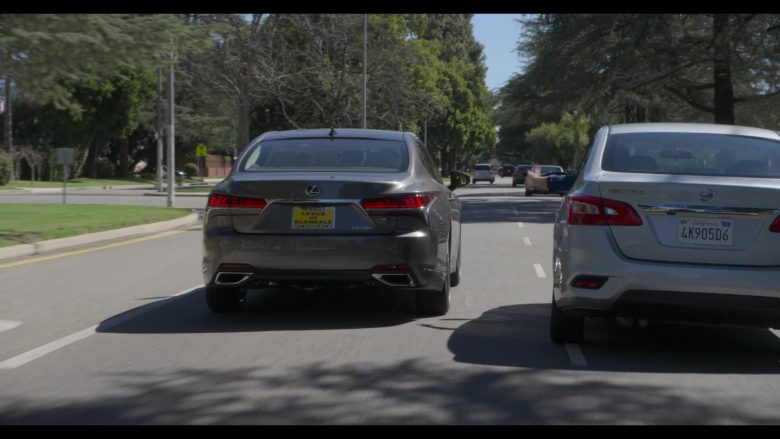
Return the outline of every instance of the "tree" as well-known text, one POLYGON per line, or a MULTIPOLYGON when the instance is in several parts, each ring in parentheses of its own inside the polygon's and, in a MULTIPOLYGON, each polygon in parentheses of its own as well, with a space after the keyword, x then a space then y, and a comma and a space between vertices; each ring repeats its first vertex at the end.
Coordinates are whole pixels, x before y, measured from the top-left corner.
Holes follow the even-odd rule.
POLYGON ((662 120, 704 120, 708 117, 716 123, 736 123, 736 104, 765 101, 777 97, 780 80, 776 69, 780 60, 777 40, 770 35, 779 28, 780 17, 773 15, 745 14, 696 15, 676 14, 638 14, 582 15, 548 14, 525 21, 526 32, 517 49, 530 58, 526 71, 514 77, 503 91, 505 104, 515 107, 529 116, 548 120, 571 108, 581 108, 584 112, 619 115, 616 121, 627 122, 662 120))
MULTIPOLYGON (((88 84, 102 81, 108 77, 160 65, 174 49, 189 50, 204 43, 180 17, 160 14, 148 15, 106 14, 73 15, 37 14, 21 15, 7 14, 0 17, 0 76, 6 79, 6 88, 12 86, 25 99, 42 104, 50 104, 59 109, 68 109, 77 119, 84 110, 75 94, 81 84, 88 84)), ((6 147, 14 157, 12 111, 5 113, 6 147)), ((11 108, 13 99, 6 103, 11 108)))

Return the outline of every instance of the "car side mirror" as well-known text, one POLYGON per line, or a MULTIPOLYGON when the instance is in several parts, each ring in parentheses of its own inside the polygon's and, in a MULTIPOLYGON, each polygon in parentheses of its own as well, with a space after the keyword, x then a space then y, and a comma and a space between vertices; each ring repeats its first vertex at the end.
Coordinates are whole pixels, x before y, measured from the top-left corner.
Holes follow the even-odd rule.
POLYGON ((461 172, 453 171, 450 174, 450 185, 447 187, 452 191, 458 188, 467 186, 471 181, 471 179, 469 175, 461 172))

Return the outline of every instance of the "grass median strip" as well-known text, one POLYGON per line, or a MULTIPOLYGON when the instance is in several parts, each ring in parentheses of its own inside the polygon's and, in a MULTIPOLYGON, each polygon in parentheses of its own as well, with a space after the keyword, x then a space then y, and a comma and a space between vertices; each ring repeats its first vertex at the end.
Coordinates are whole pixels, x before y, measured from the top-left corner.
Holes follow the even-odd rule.
POLYGON ((191 209, 114 205, 65 205, 43 204, 0 204, 0 247, 10 246, 66 237, 180 218, 191 213, 191 209))

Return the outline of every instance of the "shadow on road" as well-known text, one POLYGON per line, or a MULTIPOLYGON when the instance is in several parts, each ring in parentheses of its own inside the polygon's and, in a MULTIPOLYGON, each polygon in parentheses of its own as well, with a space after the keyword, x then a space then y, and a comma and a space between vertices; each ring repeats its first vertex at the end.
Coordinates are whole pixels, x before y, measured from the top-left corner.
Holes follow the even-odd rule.
POLYGON ((389 292, 377 290, 327 290, 311 292, 286 289, 250 290, 245 309, 239 313, 217 314, 211 313, 206 305, 203 288, 199 288, 187 294, 144 306, 103 321, 98 327, 97 332, 116 333, 205 333, 340 329, 383 327, 400 325, 415 319, 414 297, 406 292, 389 292))
POLYGON ((466 223, 524 222, 533 223, 553 223, 561 200, 557 198, 543 199, 531 202, 499 201, 486 199, 484 194, 479 194, 482 198, 469 198, 461 197, 462 210, 461 222, 466 223))
MULTIPOLYGON (((630 372, 722 374, 770 374, 780 373, 780 340, 770 330, 740 327, 652 322, 645 328, 624 326, 613 320, 601 319, 588 319, 586 325, 586 343, 581 346, 587 361, 587 370, 630 372)), ((572 369, 564 346, 554 344, 549 337, 549 303, 504 306, 487 311, 482 316, 459 327, 448 340, 448 347, 458 362, 487 365, 542 369, 572 369)))
POLYGON ((570 372, 529 369, 463 369, 417 359, 398 360, 386 363, 344 364, 336 361, 301 363, 284 367, 258 354, 258 363, 251 366, 214 368, 182 367, 100 373, 93 380, 111 384, 96 395, 43 400, 21 395, 4 397, 0 403, 0 424, 164 424, 171 425, 186 424, 305 425, 328 424, 437 425, 466 424, 634 424, 777 423, 777 416, 758 413, 750 408, 757 402, 746 396, 736 395, 724 399, 720 389, 702 389, 693 397, 674 385, 614 382, 598 374, 574 375, 570 372))

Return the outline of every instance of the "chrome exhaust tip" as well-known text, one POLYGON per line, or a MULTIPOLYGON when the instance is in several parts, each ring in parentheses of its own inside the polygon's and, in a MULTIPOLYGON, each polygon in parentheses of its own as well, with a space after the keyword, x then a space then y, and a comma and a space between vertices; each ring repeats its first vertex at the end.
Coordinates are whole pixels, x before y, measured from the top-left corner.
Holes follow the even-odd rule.
POLYGON ((252 277, 252 273, 223 272, 218 272, 216 276, 214 282, 215 285, 228 286, 235 286, 240 284, 252 277))
POLYGON ((394 287, 414 287, 415 283, 410 275, 406 273, 375 273, 371 275, 373 278, 386 285, 394 287))

